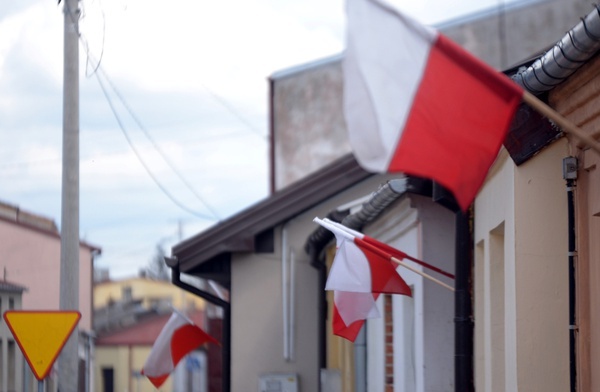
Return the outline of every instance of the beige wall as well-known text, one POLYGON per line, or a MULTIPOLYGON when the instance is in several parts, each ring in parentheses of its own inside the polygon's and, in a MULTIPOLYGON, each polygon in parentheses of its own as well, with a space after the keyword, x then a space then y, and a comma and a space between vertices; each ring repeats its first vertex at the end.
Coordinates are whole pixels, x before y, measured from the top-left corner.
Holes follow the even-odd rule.
POLYGON ((179 309, 189 308, 193 306, 196 309, 204 309, 204 303, 203 299, 175 286, 171 282, 158 281, 142 278, 131 278, 122 280, 99 283, 94 286, 94 308, 100 308, 106 306, 110 300, 118 301, 122 299, 123 291, 123 287, 131 287, 133 298, 137 299, 144 298, 144 306, 149 306, 150 300, 161 298, 169 298, 173 306, 179 309))
POLYGON ((476 386, 478 390, 534 391, 567 390, 569 386, 568 308, 567 229, 567 205, 565 182, 562 177, 562 159, 568 155, 568 142, 562 138, 521 166, 516 168, 503 150, 475 203, 475 354, 476 386))
MULTIPOLYGON (((600 191, 600 174, 597 167, 600 162, 600 154, 579 143, 576 139, 572 139, 570 144, 571 154, 579 159, 578 175, 574 190, 575 200, 576 246, 577 254, 575 258, 576 272, 576 323, 578 327, 576 335, 577 375, 577 390, 592 391, 600 389, 600 337, 598 333, 600 322, 599 300, 600 296, 600 271, 598 267, 600 260, 600 191)), ((600 58, 596 57, 583 66, 578 72, 551 92, 549 100, 553 107, 590 135, 597 134, 600 123, 600 109, 598 97, 598 91, 600 80, 600 58)))

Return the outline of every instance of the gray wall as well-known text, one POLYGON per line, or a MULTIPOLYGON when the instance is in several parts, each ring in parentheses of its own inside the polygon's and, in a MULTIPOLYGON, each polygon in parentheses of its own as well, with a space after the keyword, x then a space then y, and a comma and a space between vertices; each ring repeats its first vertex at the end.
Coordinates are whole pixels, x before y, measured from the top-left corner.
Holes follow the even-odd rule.
POLYGON ((274 173, 275 189, 280 189, 298 180, 351 151, 346 132, 342 109, 342 77, 340 57, 335 57, 277 73, 272 76, 272 103, 274 163, 272 169, 274 173))

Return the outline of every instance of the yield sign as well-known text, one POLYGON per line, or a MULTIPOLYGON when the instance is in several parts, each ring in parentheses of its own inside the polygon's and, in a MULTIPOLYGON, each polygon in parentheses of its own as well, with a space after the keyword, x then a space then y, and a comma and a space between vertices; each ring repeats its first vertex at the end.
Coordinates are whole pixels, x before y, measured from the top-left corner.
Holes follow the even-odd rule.
POLYGON ((19 311, 11 310, 4 313, 4 318, 36 378, 41 381, 47 376, 53 364, 81 317, 79 311, 19 311))

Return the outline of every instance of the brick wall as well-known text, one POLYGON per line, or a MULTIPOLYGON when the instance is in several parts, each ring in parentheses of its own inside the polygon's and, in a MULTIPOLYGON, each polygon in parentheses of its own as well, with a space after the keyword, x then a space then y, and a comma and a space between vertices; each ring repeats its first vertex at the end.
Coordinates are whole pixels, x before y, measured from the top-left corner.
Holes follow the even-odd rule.
POLYGON ((393 320, 392 297, 391 295, 384 295, 384 300, 385 333, 385 392, 393 392, 394 388, 394 359, 393 336, 393 320))

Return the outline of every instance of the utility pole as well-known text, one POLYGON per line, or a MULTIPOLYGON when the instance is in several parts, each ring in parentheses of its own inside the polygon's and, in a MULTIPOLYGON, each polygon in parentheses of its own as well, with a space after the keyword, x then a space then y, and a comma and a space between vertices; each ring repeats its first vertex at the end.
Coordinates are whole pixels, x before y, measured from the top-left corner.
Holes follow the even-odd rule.
MULTIPOLYGON (((61 253, 60 276, 60 310, 79 310, 79 303, 78 299, 79 291, 79 30, 78 23, 79 17, 78 0, 64 0, 64 54, 63 99, 62 192, 61 215, 61 253)), ((76 392, 78 388, 78 356, 79 328, 76 327, 61 352, 59 359, 58 386, 60 392, 76 392)))

